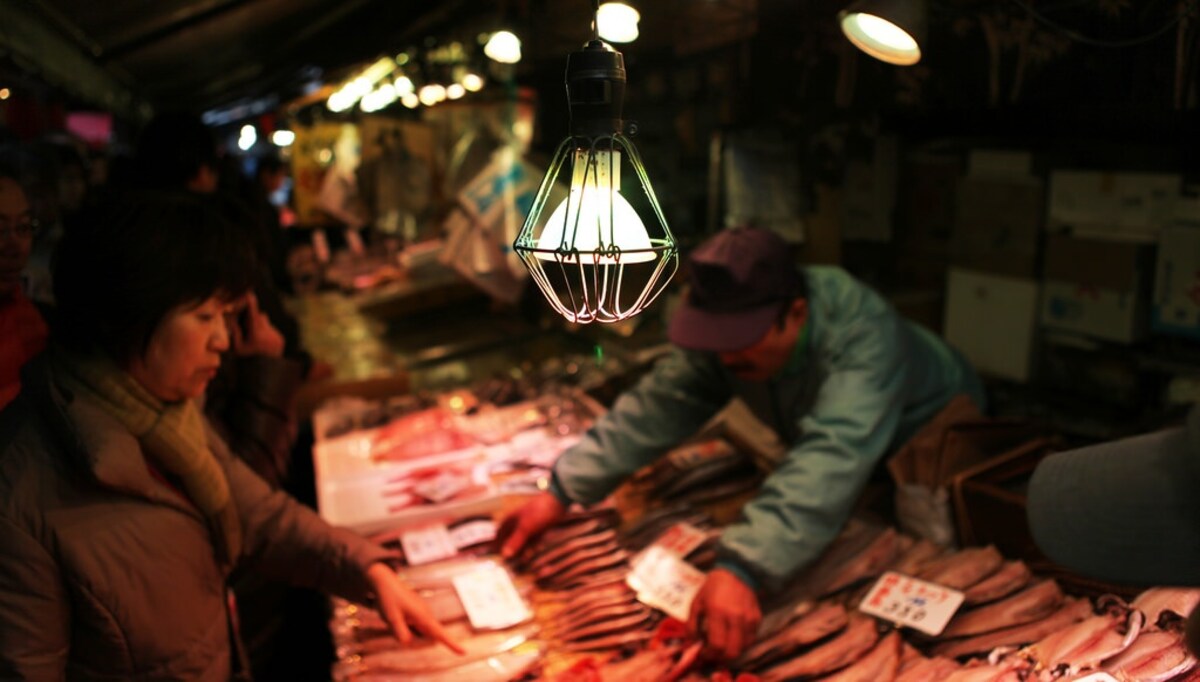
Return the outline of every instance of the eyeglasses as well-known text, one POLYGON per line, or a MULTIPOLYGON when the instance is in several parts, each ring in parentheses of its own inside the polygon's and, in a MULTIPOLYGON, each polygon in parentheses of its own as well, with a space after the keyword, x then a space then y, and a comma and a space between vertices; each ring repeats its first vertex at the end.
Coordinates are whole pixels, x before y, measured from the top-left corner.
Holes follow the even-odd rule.
POLYGON ((37 232, 40 226, 40 222, 36 219, 31 217, 19 217, 14 220, 7 217, 0 216, 0 239, 6 239, 10 236, 14 235, 19 238, 24 239, 29 239, 37 232))

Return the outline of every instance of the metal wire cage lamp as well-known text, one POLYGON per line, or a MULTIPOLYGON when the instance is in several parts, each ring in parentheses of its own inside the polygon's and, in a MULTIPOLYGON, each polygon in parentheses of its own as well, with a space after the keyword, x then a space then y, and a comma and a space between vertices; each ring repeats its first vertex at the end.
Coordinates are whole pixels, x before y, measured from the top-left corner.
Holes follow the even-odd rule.
POLYGON ((622 54, 599 39, 593 29, 593 38, 580 50, 569 54, 566 71, 566 87, 571 116, 570 132, 556 150, 524 224, 513 245, 551 306, 569 321, 582 324, 594 322, 610 323, 626 319, 643 311, 663 292, 678 267, 679 251, 635 146, 626 135, 622 114, 626 78, 622 54), (570 182, 564 198, 560 180, 570 182))

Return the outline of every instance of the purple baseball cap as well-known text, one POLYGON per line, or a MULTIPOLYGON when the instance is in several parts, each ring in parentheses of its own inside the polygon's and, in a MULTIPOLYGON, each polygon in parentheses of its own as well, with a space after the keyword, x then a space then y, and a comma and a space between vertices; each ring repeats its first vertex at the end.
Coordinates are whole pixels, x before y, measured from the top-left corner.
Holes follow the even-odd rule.
POLYGON ((735 351, 751 346, 764 336, 781 312, 783 302, 791 300, 801 292, 801 276, 796 267, 790 246, 777 234, 767 229, 747 227, 724 230, 701 244, 690 254, 688 276, 689 288, 682 303, 669 322, 668 338, 674 344, 687 349, 711 352, 735 351))

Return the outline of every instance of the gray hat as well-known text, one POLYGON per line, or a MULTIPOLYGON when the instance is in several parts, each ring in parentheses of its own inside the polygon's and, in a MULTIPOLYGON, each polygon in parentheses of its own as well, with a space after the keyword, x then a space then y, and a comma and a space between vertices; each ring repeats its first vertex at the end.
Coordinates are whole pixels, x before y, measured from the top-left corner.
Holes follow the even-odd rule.
POLYGON ((1200 404, 1191 410, 1184 426, 1051 455, 1040 463, 1031 479, 1028 494, 1028 519, 1035 542, 1049 558, 1066 567, 1097 578, 1133 585, 1200 586, 1200 404))

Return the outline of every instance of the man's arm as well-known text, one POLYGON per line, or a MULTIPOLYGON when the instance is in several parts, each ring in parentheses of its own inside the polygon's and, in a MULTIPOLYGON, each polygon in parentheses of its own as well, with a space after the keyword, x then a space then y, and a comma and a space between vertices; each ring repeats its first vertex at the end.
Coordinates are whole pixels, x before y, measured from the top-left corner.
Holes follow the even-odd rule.
POLYGON ((872 469, 892 439, 902 414, 905 375, 906 337, 897 326, 903 322, 894 315, 882 315, 860 323, 830 362, 830 372, 819 391, 812 411, 799 417, 801 437, 789 450, 779 468, 765 480, 758 495, 743 508, 743 521, 728 527, 721 537, 718 563, 755 583, 754 587, 780 588, 794 572, 815 560, 840 531, 872 469))
POLYGON ((595 503, 607 496, 621 481, 694 433, 731 399, 731 389, 715 358, 675 349, 658 363, 634 388, 622 394, 609 412, 599 419, 578 444, 562 454, 555 465, 553 490, 561 502, 595 503))

